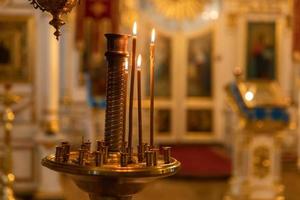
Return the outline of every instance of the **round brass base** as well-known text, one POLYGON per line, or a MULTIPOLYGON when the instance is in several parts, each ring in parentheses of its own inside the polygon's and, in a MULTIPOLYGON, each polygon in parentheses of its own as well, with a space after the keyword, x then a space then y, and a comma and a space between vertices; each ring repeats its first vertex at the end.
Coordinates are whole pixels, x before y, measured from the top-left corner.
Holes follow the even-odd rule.
MULTIPOLYGON (((107 163, 101 166, 87 165, 82 165, 82 166, 74 164, 70 161, 65 163, 55 161, 55 155, 50 155, 42 160, 42 165, 55 171, 65 173, 73 179, 78 187, 89 194, 91 200, 114 200, 124 200, 131 199, 133 195, 139 192, 145 187, 147 183, 151 182, 157 179, 173 175, 180 169, 180 162, 173 158, 171 158, 171 163, 165 164, 162 158, 159 158, 156 166, 146 166, 146 163, 140 163, 136 162, 129 164, 125 167, 121 167, 120 164, 113 159, 109 159, 107 163)), ((76 153, 72 153, 70 157, 77 157, 76 153)), ((137 160, 137 156, 135 154, 132 160, 137 160)))

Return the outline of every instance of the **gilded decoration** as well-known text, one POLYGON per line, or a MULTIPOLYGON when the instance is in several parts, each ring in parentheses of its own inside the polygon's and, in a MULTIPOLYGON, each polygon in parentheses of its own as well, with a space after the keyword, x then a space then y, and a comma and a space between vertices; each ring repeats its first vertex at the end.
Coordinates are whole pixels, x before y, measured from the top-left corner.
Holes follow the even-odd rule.
POLYGON ((253 157, 253 170, 254 176, 255 176, 261 179, 266 177, 270 174, 271 168, 270 170, 271 165, 270 154, 270 150, 265 146, 259 146, 254 150, 253 157))
POLYGON ((211 0, 163 0, 165 1, 157 0, 152 0, 155 7, 159 13, 170 19, 177 20, 188 20, 196 18, 204 9, 206 5, 207 4, 211 3, 211 0))
POLYGON ((222 7, 221 0, 166 0, 162 1, 158 0, 153 0, 147 1, 139 0, 140 15, 148 19, 149 22, 158 26, 164 27, 167 31, 173 31, 184 30, 185 32, 189 32, 197 29, 197 31, 201 27, 210 22, 218 19, 221 8, 222 7))
POLYGON ((245 81, 241 79, 241 74, 236 74, 236 82, 229 84, 226 88, 226 93, 227 91, 230 106, 237 112, 239 113, 242 127, 257 132, 269 132, 269 130, 281 130, 287 127, 290 121, 286 109, 289 104, 289 99, 285 98, 281 90, 279 85, 276 81, 264 80, 257 80, 245 81))
POLYGON ((230 1, 233 5, 234 3, 239 12, 244 13, 257 13, 255 12, 264 13, 264 12, 271 13, 282 13, 283 11, 283 7, 286 2, 286 0, 250 0, 252 1, 246 0, 230 0, 230 1))
POLYGON ((21 99, 21 97, 12 93, 11 91, 12 85, 10 84, 4 84, 4 93, 0 97, 0 101, 3 106, 2 120, 3 124, 4 132, 4 148, 3 152, 4 154, 2 158, 3 163, 0 167, 1 174, 0 185, 0 196, 2 200, 15 200, 13 188, 15 177, 13 173, 13 161, 12 142, 12 138, 11 138, 14 120, 15 120, 15 114, 13 110, 12 111, 12 106, 18 103, 21 99))

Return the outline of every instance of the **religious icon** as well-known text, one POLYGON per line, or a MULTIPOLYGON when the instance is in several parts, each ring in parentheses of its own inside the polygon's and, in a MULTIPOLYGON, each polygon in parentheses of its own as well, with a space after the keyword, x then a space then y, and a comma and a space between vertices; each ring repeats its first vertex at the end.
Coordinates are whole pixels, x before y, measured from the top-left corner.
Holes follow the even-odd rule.
POLYGON ((187 132, 192 133, 211 133, 213 128, 213 119, 212 110, 207 109, 199 110, 195 110, 189 109, 187 112, 187 132))
POLYGON ((275 50, 276 42, 275 37, 276 37, 275 33, 276 29, 275 22, 250 22, 248 25, 248 35, 247 39, 248 43, 247 50, 247 79, 264 79, 271 80, 275 79, 276 67, 276 48, 275 50))
POLYGON ((170 110, 166 109, 158 109, 156 113, 156 119, 155 123, 157 127, 156 128, 158 133, 162 135, 170 134, 171 130, 171 114, 170 110))
POLYGON ((22 18, 18 17, 0 17, 0 82, 10 81, 19 82, 28 82, 30 79, 30 68, 29 64, 30 60, 29 37, 29 33, 28 20, 26 17, 22 18))
MULTIPOLYGON (((18 37, 18 33, 15 32, 11 30, 9 31, 1 30, 1 28, 0 28, 1 32, 0 33, 0 73, 1 71, 0 80, 14 79, 13 78, 12 76, 19 76, 17 75, 20 71, 16 68, 20 68, 20 59, 19 55, 20 51, 20 38, 18 37)), ((3 27, 1 25, 0 23, 0 27, 3 27)))
MULTIPOLYGON (((168 136, 171 134, 172 118, 171 114, 171 109, 167 108, 157 108, 154 113, 155 127, 154 125, 155 133, 156 134, 160 136, 168 136)), ((143 123, 143 132, 147 133, 148 131, 149 133, 149 126, 150 128, 149 120, 144 120, 143 123)), ((150 114, 150 109, 146 108, 147 109, 143 109, 143 116, 149 116, 150 114)), ((147 137, 147 136, 148 135, 144 136, 147 137)))
POLYGON ((0 40, 0 65, 8 65, 12 62, 11 53, 10 48, 9 50, 9 45, 8 45, 3 42, 6 42, 2 40, 1 42, 0 40))
POLYGON ((194 38, 189 41, 188 57, 187 80, 188 81, 187 88, 187 93, 189 97, 211 97, 212 93, 212 82, 211 78, 212 64, 212 44, 213 36, 212 31, 206 34, 199 37, 194 38))

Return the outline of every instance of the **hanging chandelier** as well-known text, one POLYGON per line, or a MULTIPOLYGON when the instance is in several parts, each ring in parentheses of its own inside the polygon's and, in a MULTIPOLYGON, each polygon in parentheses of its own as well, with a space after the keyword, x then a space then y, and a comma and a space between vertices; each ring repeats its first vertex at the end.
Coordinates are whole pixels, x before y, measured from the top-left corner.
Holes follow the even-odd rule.
POLYGON ((60 29, 65 23, 62 19, 62 15, 65 14, 69 13, 77 3, 80 0, 29 0, 29 1, 33 6, 35 9, 39 9, 44 12, 45 11, 49 12, 53 17, 53 19, 48 23, 53 26, 56 30, 54 33, 54 34, 56 37, 57 40, 61 34, 60 29))

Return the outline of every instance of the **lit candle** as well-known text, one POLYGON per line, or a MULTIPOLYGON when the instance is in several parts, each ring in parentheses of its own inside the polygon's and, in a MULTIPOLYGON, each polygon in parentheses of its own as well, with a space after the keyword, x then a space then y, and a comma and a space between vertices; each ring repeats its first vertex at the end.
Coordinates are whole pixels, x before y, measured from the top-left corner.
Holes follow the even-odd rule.
POLYGON ((141 63, 142 59, 140 53, 137 60, 137 82, 138 98, 138 134, 139 138, 138 139, 138 143, 139 147, 142 147, 142 112, 141 95, 141 63))
POLYGON ((155 50, 155 46, 154 41, 155 43, 155 29, 152 29, 151 35, 150 52, 150 146, 151 148, 154 147, 154 68, 155 50))
POLYGON ((126 59, 124 67, 125 72, 124 73, 124 97, 123 118, 123 129, 122 142, 123 150, 125 150, 125 146, 126 130, 126 116, 127 112, 126 114, 127 108, 126 110, 127 104, 127 90, 128 74, 128 60, 126 59))
POLYGON ((136 62, 136 42, 137 28, 137 24, 138 23, 134 22, 133 29, 132 50, 132 55, 131 62, 132 60, 131 68, 131 75, 130 90, 129 109, 129 117, 128 136, 128 145, 129 161, 131 161, 132 153, 132 134, 133 116, 133 105, 134 87, 135 74, 136 62))

